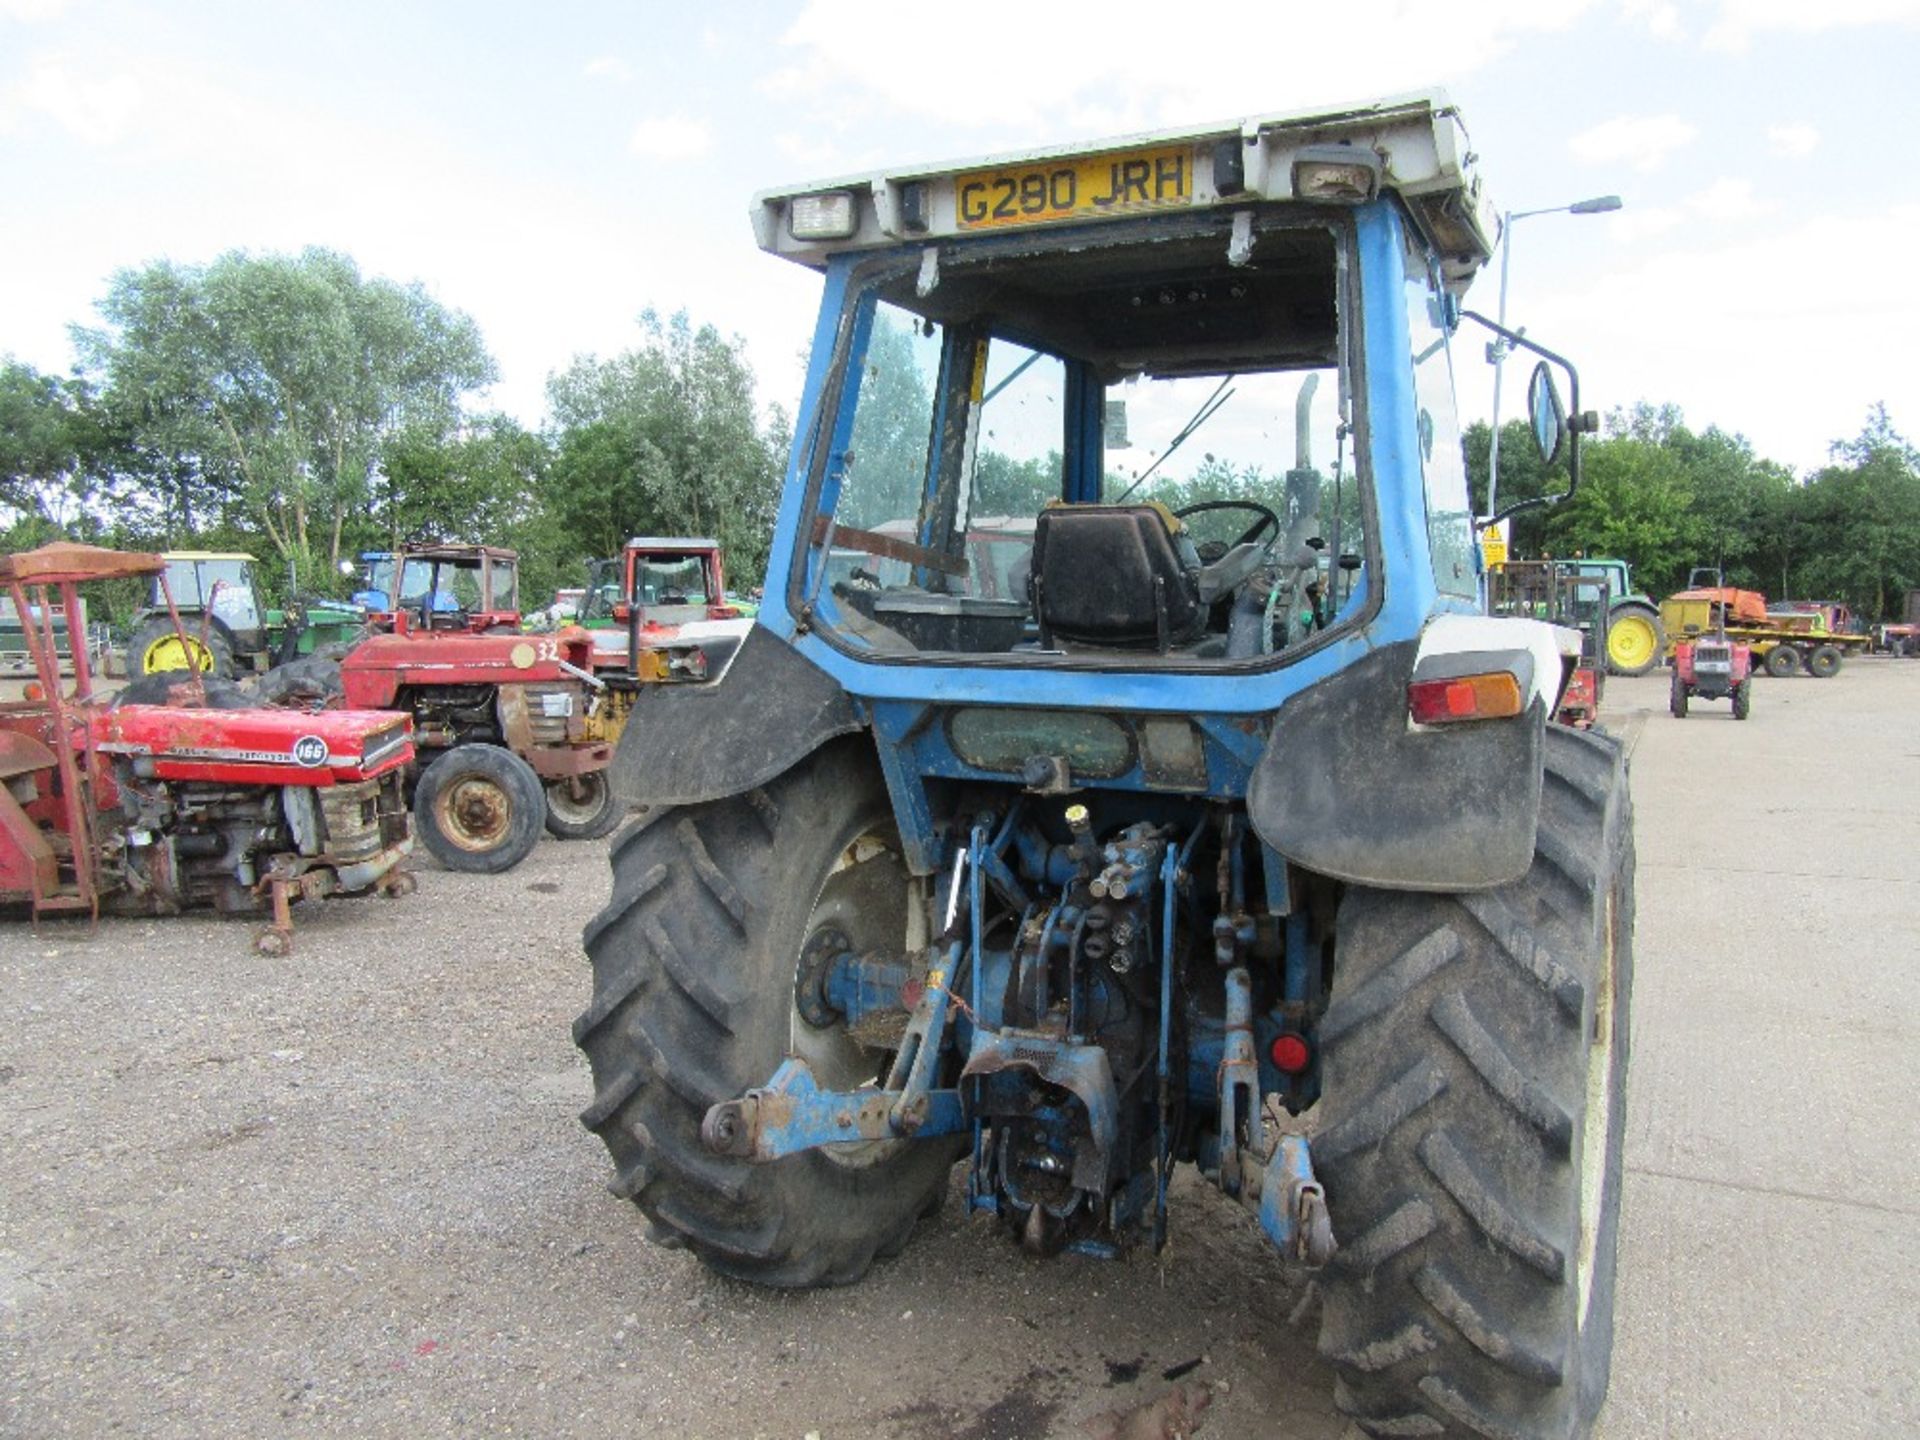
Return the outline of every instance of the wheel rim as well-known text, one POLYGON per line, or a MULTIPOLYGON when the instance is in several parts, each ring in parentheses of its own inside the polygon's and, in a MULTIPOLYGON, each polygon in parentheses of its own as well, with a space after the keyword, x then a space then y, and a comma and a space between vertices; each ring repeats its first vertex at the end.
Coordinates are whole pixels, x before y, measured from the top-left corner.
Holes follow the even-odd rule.
POLYGON ((607 792, 606 777, 602 771, 557 780, 546 789, 547 801, 552 813, 560 822, 575 825, 587 825, 596 820, 605 807, 607 792))
POLYGON ((504 789, 488 778, 475 775, 461 778, 446 786, 436 795, 433 809, 438 828, 450 843, 469 853, 485 853, 498 847, 510 832, 513 816, 513 801, 504 789))
POLYGON ((1582 1129, 1579 1246, 1576 1274, 1578 1291, 1577 1310, 1582 1331, 1589 1318, 1608 1174, 1612 1156, 1611 1131, 1613 1099, 1612 1077, 1615 1042, 1614 1005, 1616 958, 1614 897, 1609 893, 1604 920, 1604 956, 1596 992, 1593 1023, 1588 1054, 1585 1115, 1582 1129))
MULTIPOLYGON (((843 1021, 823 1028, 805 1020, 796 996, 790 1009, 789 1052, 807 1063, 822 1090, 847 1090, 875 1081, 884 1051, 864 1046, 850 1035, 843 1021)), ((887 836, 870 831, 855 838, 840 852, 815 898, 795 961, 795 979, 808 944, 817 934, 835 925, 823 902, 835 878, 859 866, 875 863, 901 865, 896 844, 887 836)), ((853 1170, 882 1163, 907 1142, 895 1140, 825 1146, 813 1152, 831 1162, 853 1170)), ((913 905, 913 891, 908 888, 909 906, 913 905)))
POLYGON ((151 674, 169 671, 193 669, 204 673, 212 670, 212 656, 209 648, 193 637, 170 634, 162 637, 149 646, 142 657, 142 673, 151 674))
POLYGON ((1607 646, 1610 659, 1617 668, 1630 669, 1646 666, 1653 658, 1657 643, 1654 625, 1644 617, 1631 614, 1615 620, 1608 630, 1607 646))

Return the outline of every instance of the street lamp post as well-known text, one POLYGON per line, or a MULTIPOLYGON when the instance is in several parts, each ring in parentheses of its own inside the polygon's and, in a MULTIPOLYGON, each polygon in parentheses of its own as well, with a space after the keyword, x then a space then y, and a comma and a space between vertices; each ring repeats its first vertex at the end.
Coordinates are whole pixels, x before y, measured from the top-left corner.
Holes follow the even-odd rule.
MULTIPOLYGON (((1617 194, 1591 198, 1570 204, 1521 212, 1506 211, 1502 218, 1500 245, 1502 250, 1500 285, 1497 320, 1502 329, 1507 325, 1508 284, 1512 244, 1511 228, 1518 220, 1551 213, 1590 214, 1619 210, 1623 202, 1617 194)), ((1498 464, 1500 447, 1500 415, 1503 362, 1513 346, 1504 336, 1496 336, 1488 347, 1488 358, 1495 370, 1492 403, 1492 420, 1487 497, 1487 513, 1490 518, 1497 515, 1498 464)))

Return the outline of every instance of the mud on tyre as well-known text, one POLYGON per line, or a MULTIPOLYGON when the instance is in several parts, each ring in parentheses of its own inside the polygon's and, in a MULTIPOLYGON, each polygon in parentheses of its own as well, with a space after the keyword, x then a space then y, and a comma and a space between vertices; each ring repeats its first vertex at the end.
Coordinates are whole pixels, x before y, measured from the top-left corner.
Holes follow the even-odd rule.
POLYGON ((769 785, 723 801, 652 812, 620 834, 612 849, 613 896, 582 937, 594 967, 593 999, 573 1031, 591 1063, 596 1094, 580 1119, 605 1141, 616 1167, 613 1192, 633 1200, 652 1221, 655 1240, 690 1247, 709 1267, 731 1276, 779 1287, 850 1283, 905 1244, 917 1219, 938 1204, 963 1142, 956 1137, 807 1152, 764 1165, 712 1154, 700 1140, 701 1123, 709 1107, 766 1082, 788 1052, 806 1057, 822 1087, 851 1088, 882 1073, 888 1052, 856 1044, 842 1028, 810 1026, 797 1012, 797 966, 808 935, 832 926, 856 949, 901 947, 908 927, 907 875, 892 838, 891 808, 870 756, 855 740, 830 744, 769 785))
POLYGON ((1340 911, 1334 997, 1324 1024, 1322 1126, 1312 1146, 1342 1248, 1327 1275, 1321 1346, 1338 1371, 1338 1404, 1371 1436, 1584 1437, 1605 1395, 1611 1351, 1630 995, 1633 874, 1630 804, 1621 750, 1614 739, 1550 726, 1536 858, 1526 877, 1489 893, 1451 896, 1352 890, 1340 911))

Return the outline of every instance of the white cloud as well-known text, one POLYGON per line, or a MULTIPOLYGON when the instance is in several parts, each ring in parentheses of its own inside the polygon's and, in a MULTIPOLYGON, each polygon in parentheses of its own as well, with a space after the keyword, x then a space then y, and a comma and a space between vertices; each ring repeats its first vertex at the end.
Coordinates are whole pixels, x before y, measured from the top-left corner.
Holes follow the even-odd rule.
POLYGON ((1753 183, 1744 179, 1722 178, 1690 197, 1687 202, 1688 209, 1701 218, 1719 221, 1734 222, 1756 219, 1778 209, 1777 202, 1761 200, 1756 196, 1753 183))
POLYGON ((1169 56, 1165 0, 974 0, 965 23, 942 30, 936 67, 900 63, 926 44, 924 14, 895 0, 810 0, 782 38, 793 57, 764 83, 775 97, 819 99, 841 107, 854 95, 876 96, 893 113, 930 117, 952 126, 1015 137, 1043 128, 1049 139, 1068 139, 1062 128, 1078 113, 1089 123, 1080 133, 1102 133, 1114 110, 1154 123, 1269 111, 1281 95, 1294 108, 1431 86, 1436 76, 1464 77, 1495 63, 1531 33, 1564 32, 1599 0, 1487 0, 1450 6, 1405 4, 1400 0, 1350 0, 1345 6, 1295 8, 1270 43, 1252 43, 1228 26, 1191 25, 1173 43, 1182 59, 1169 56))
POLYGON ((1884 25, 1920 27, 1920 0, 1820 0, 1812 5, 1805 0, 1719 0, 1719 15, 1708 29, 1703 42, 1710 48, 1733 51, 1745 50, 1757 34, 1781 32, 1808 34, 1837 29, 1884 25))
POLYGON ((131 118, 144 102, 145 88, 138 79, 124 73, 86 73, 62 56, 50 55, 34 59, 24 79, 0 101, 0 125, 10 129, 19 114, 45 115, 80 140, 92 145, 108 145, 127 135, 131 118))
POLYGON ((632 152, 643 157, 667 161, 682 161, 697 158, 708 153, 712 145, 711 131, 705 122, 681 114, 648 118, 637 125, 630 139, 629 147, 632 152))
POLYGON ((1684 213, 1677 207, 1626 208, 1610 220, 1609 233, 1616 243, 1623 246, 1631 246, 1668 232, 1684 222, 1684 213))
POLYGON ((1757 196, 1752 180, 1724 177, 1690 195, 1678 204, 1639 208, 1629 207, 1612 217, 1608 234, 1618 247, 1632 247, 1697 222, 1737 223, 1757 219, 1778 209, 1778 203, 1757 196))
POLYGON ((1857 433, 1866 408, 1875 399, 1920 393, 1920 356, 1908 339, 1920 329, 1920 292, 1817 284, 1782 285, 1781 277, 1804 269, 1806 255, 1845 254, 1860 273, 1899 273, 1905 266, 1920 205, 1909 204, 1872 212, 1816 216, 1785 225, 1743 226, 1729 244, 1713 244, 1704 229, 1680 247, 1638 255, 1622 268, 1583 276, 1578 287, 1527 299, 1530 334, 1565 337, 1581 368, 1584 404, 1603 410, 1641 398, 1679 403, 1697 428, 1712 424, 1747 433, 1761 455, 1806 469, 1823 463, 1828 442, 1857 433), (1755 364, 1755 357, 1777 356, 1796 346, 1810 358, 1794 365, 1755 364))
POLYGON ((1797 158, 1811 154, 1820 142, 1820 131, 1810 124, 1780 124, 1769 127, 1767 133, 1768 139, 1775 153, 1786 157, 1797 158))
POLYGON ((1663 40, 1677 40, 1685 38, 1678 7, 1669 0, 1623 0, 1623 9, 1628 18, 1642 21, 1653 36, 1663 40))
POLYGON ((632 71, 628 63, 621 56, 598 56, 583 66, 583 72, 586 76, 594 78, 604 78, 625 82, 631 79, 632 71))
POLYGON ((1616 117, 1576 134, 1569 142, 1569 148, 1577 159, 1593 165, 1626 165, 1639 171, 1650 172, 1659 168, 1671 154, 1691 143, 1698 135, 1697 127, 1674 114, 1653 116, 1625 115, 1616 117))
POLYGON ((824 175, 829 170, 844 168, 838 147, 830 141, 794 132, 781 132, 774 136, 774 147, 784 158, 815 173, 824 175))

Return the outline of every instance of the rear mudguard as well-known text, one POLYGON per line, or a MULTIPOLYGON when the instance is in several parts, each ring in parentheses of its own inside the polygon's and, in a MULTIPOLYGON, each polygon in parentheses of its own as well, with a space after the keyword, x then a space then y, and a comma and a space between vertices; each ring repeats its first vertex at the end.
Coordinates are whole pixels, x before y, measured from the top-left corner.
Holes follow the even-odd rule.
POLYGON ((1528 708, 1515 718, 1416 727, 1409 719, 1408 686, 1414 675, 1419 641, 1381 647, 1356 664, 1293 697, 1277 712, 1267 746, 1252 775, 1247 799, 1250 823, 1268 845, 1304 869, 1360 884, 1403 890, 1462 891, 1492 888, 1520 877, 1531 863, 1539 811, 1544 719, 1558 688, 1525 649, 1460 653, 1470 670, 1511 669, 1519 680, 1528 708))
POLYGON ((719 680, 704 684, 653 684, 641 686, 617 747, 611 771, 616 793, 629 805, 679 805, 701 803, 741 793, 775 778, 830 739, 865 727, 853 704, 840 685, 763 626, 753 626, 719 680))

